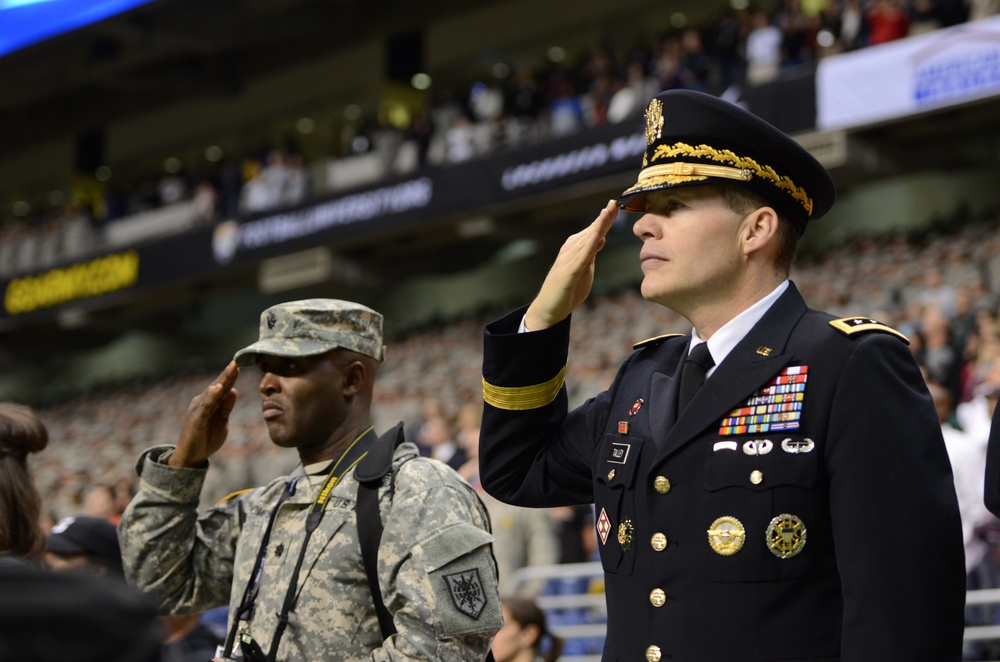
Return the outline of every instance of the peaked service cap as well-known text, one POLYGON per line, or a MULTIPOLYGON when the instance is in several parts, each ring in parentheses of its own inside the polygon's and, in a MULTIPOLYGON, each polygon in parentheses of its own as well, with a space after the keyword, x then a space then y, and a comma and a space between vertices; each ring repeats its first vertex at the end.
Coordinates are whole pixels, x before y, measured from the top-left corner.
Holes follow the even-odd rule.
POLYGON ((644 115, 647 145, 637 183, 622 193, 616 203, 626 211, 645 212, 645 196, 648 192, 680 186, 701 185, 720 180, 732 181, 757 193, 801 227, 825 214, 832 206, 836 197, 835 185, 827 170, 805 149, 794 140, 764 120, 734 104, 709 94, 690 90, 670 90, 653 97, 644 115))

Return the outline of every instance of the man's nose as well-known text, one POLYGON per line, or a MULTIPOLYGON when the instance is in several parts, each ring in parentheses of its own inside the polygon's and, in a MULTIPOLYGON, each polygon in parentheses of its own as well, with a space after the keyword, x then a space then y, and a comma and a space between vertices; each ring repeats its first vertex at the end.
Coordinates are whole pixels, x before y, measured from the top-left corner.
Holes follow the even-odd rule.
POLYGON ((276 376, 272 372, 264 371, 261 376, 258 388, 260 393, 267 395, 276 392, 279 388, 279 382, 276 376))

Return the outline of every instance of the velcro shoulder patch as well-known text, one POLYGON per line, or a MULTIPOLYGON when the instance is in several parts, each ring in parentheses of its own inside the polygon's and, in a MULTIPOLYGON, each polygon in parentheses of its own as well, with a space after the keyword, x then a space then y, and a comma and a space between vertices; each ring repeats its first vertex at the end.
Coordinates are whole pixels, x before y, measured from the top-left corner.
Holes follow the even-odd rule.
POLYGON ((868 317, 848 317, 830 321, 829 324, 834 328, 848 336, 868 332, 879 332, 888 333, 896 336, 909 345, 909 340, 906 336, 897 330, 868 317))
POLYGON ((646 339, 636 343, 633 346, 633 350, 640 349, 649 346, 654 346, 668 338, 682 336, 685 334, 674 333, 670 334, 665 334, 646 339))

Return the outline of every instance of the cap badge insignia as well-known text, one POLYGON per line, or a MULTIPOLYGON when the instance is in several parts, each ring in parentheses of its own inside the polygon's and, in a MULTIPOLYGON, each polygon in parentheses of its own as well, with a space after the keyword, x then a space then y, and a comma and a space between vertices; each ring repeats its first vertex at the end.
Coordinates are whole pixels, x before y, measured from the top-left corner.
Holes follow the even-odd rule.
POLYGON ((718 433, 723 436, 746 434, 763 434, 776 431, 795 430, 799 428, 804 400, 804 393, 808 376, 808 365, 787 367, 762 387, 757 390, 747 399, 743 405, 732 410, 722 419, 718 433))
POLYGON ((716 553, 725 556, 730 556, 740 551, 745 539, 745 529, 739 520, 731 516, 724 516, 715 520, 707 531, 709 544, 716 553))
POLYGON ((634 528, 631 519, 626 519, 619 525, 617 539, 622 548, 626 552, 631 551, 633 540, 634 528))
POLYGON ((784 559, 792 557, 800 553, 806 544, 807 530, 801 519, 791 514, 781 514, 772 519, 767 528, 766 533, 767 544, 771 552, 779 558, 784 559))
POLYGON ((645 114, 646 126, 646 135, 647 145, 652 145, 656 140, 660 139, 664 120, 662 113, 662 102, 657 99, 653 99, 648 106, 645 114))
POLYGON ((611 524, 605 509, 602 508, 596 524, 596 530, 601 540, 602 544, 606 544, 607 539, 611 529, 611 524))
POLYGON ((268 329, 273 329, 275 325, 277 320, 276 316, 274 312, 269 312, 266 321, 268 329))

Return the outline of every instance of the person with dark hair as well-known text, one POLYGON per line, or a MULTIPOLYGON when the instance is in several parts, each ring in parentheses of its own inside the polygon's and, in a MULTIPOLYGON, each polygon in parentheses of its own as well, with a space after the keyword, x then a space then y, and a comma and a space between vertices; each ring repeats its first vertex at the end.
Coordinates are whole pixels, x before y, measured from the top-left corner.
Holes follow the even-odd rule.
POLYGON ((360 304, 334 299, 311 299, 275 304, 261 313, 259 340, 235 353, 232 363, 190 403, 176 446, 159 446, 145 451, 138 465, 141 476, 138 493, 124 513, 118 532, 128 579, 154 595, 167 613, 194 613, 229 603, 229 632, 218 657, 249 661, 346 660, 482 660, 502 623, 488 514, 472 488, 444 463, 420 456, 416 445, 405 441, 402 423, 380 437, 374 430, 371 411, 376 374, 385 354, 380 313, 360 304), (257 370, 262 414, 273 444, 298 451, 302 466, 264 486, 234 494, 203 513, 198 511, 199 495, 210 459, 227 441, 229 416, 238 397, 234 387, 241 368, 257 370))
POLYGON ((154 606, 147 596, 122 581, 114 581, 93 574, 48 572, 26 566, 18 569, 5 568, 0 563, 0 661, 13 662, 161 662, 162 626, 154 606))
POLYGON ((501 600, 504 626, 497 634, 491 647, 495 662, 554 662, 558 660, 564 645, 564 640, 548 631, 546 614, 531 597, 520 595, 511 595, 501 600))
POLYGON ((647 147, 636 183, 604 208, 590 226, 566 240, 532 304, 486 326, 484 337, 483 390, 485 403, 480 442, 480 476, 486 491, 511 504, 540 507, 593 503, 608 606, 604 659, 688 662, 707 659, 956 662, 961 656, 964 625, 965 573, 962 531, 955 487, 937 413, 904 335, 866 316, 840 318, 808 307, 789 275, 801 234, 835 203, 835 183, 822 165, 793 139, 739 106, 697 91, 675 90, 658 94, 645 110, 647 147), (632 230, 641 243, 642 297, 681 314, 693 327, 690 333, 657 337, 637 343, 608 389, 569 411, 566 382, 571 314, 590 294, 598 255, 617 216, 616 206, 636 215, 632 230), (917 545, 906 536, 923 532, 917 545))
POLYGON ((38 561, 44 547, 44 535, 40 527, 41 498, 36 488, 27 464, 27 455, 43 451, 48 443, 48 431, 33 409, 25 405, 3 401, 0 405, 0 556, 9 556, 38 561))

